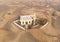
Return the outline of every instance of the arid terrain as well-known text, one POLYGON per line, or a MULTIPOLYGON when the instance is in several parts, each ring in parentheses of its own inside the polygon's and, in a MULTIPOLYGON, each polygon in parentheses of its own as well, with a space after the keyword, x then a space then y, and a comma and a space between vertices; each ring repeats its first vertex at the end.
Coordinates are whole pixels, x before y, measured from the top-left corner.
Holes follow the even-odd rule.
POLYGON ((0 0, 0 42, 60 42, 60 0, 56 0, 52 1, 53 0, 0 0), (30 29, 27 31, 22 30, 18 29, 20 27, 17 27, 14 23, 13 25, 13 21, 17 20, 21 15, 25 15, 34 14, 32 13, 36 13, 37 18, 46 18, 48 21, 48 25, 45 26, 45 27, 37 29, 38 28, 34 29, 30 29))

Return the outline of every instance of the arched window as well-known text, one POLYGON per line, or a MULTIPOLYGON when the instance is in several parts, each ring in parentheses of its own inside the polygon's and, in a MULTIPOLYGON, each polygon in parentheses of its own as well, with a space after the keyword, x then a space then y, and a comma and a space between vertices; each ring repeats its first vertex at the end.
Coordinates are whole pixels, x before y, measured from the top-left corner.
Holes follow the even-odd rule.
POLYGON ((28 22, 25 23, 28 24, 28 22))
POLYGON ((30 24, 30 21, 29 22, 30 24))
POLYGON ((23 23, 24 25, 24 22, 23 23))

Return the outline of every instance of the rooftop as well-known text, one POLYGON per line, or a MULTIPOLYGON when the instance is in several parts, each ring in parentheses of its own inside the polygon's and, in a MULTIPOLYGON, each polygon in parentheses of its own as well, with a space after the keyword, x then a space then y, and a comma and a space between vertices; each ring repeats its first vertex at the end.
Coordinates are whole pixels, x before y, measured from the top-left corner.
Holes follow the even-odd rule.
POLYGON ((32 20, 31 16, 20 16, 20 20, 32 20))

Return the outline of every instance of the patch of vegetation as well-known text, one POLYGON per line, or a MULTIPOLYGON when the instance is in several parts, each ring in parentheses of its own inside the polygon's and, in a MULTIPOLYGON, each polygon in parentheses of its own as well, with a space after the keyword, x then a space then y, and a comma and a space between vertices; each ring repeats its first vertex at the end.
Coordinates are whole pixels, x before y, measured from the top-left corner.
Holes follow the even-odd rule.
POLYGON ((44 18, 39 18, 38 21, 39 25, 43 25, 47 23, 48 20, 44 18))

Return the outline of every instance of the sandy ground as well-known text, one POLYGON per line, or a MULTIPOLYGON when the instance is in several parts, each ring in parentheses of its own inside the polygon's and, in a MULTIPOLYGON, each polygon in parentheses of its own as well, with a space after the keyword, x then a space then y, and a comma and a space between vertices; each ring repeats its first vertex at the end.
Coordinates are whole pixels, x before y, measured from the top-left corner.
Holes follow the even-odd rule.
MULTIPOLYGON (((20 2, 22 1, 18 2, 19 1, 13 2, 9 2, 7 3, 2 1, 0 5, 0 42, 60 42, 59 40, 60 40, 59 36, 60 38, 59 33, 55 28, 55 26, 54 28, 51 24, 52 20, 51 22, 51 15, 54 11, 52 7, 49 7, 49 5, 46 6, 44 3, 44 1, 42 1, 41 5, 40 2, 39 4, 37 0, 37 4, 35 1, 31 2, 33 1, 27 2, 29 1, 20 2), (48 20, 49 24, 47 26, 42 29, 31 29, 27 31, 25 31, 18 29, 20 27, 18 27, 14 24, 13 23, 14 20, 18 19, 20 15, 24 15, 28 14, 27 15, 32 13, 36 13, 38 18, 47 18, 49 21, 48 20), (28 4, 27 5, 27 3, 28 3, 28 4), (32 4, 31 5, 31 3, 32 3, 32 4), (42 8, 44 9, 41 9, 42 8)), ((59 17, 57 21, 57 22, 55 23, 59 22, 59 17)), ((60 24, 58 23, 57 26, 59 26, 60 24)), ((47 4, 47 3, 46 2, 46 4, 47 4)))

